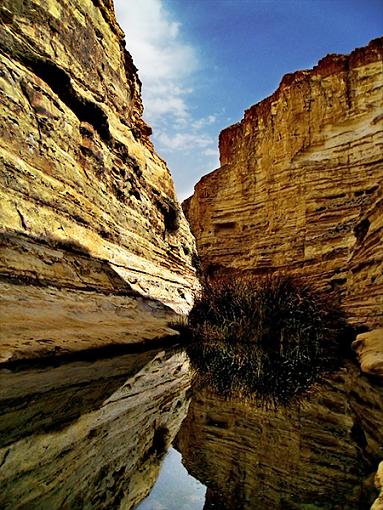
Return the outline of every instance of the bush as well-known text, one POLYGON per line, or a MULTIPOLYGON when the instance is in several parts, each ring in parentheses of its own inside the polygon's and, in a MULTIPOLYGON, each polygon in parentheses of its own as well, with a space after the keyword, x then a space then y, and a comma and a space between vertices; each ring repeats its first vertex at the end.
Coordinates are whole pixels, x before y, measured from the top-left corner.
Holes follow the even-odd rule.
POLYGON ((338 368, 345 355, 345 339, 348 328, 337 299, 332 295, 325 295, 289 277, 279 275, 256 280, 252 278, 236 278, 216 280, 205 284, 195 304, 183 329, 190 342, 186 348, 198 379, 208 384, 221 393, 227 395, 238 393, 247 397, 254 396, 262 404, 285 405, 308 389, 324 373, 338 368))

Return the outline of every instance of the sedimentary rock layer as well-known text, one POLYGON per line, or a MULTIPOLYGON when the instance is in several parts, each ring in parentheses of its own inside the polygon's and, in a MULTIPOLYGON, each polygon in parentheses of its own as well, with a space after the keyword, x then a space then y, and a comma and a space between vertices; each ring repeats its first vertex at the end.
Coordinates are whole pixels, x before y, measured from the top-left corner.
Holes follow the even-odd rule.
POLYGON ((92 363, 81 361, 54 367, 23 370, 13 373, 0 373, 0 425, 0 506, 4 509, 27 509, 50 510, 54 508, 87 509, 133 508, 147 495, 158 475, 161 461, 187 412, 189 402, 185 395, 191 383, 184 354, 146 352, 99 360, 92 363))
MULTIPOLYGON (((124 36, 115 19, 112 2, 108 0, 32 0, 28 2, 5 0, 0 5, 0 96, 1 105, 0 134, 1 271, 8 302, 17 300, 21 289, 25 293, 25 307, 43 305, 48 287, 72 292, 88 292, 92 302, 102 295, 124 295, 133 306, 137 294, 168 306, 177 312, 185 312, 190 305, 195 278, 191 262, 194 242, 175 195, 172 179, 166 165, 155 152, 149 138, 151 131, 142 119, 143 108, 140 93, 140 82, 130 54, 125 49, 124 36)), ((110 319, 118 320, 118 309, 110 302, 110 319)), ((129 332, 145 319, 139 314, 131 322, 129 332)), ((8 331, 5 341, 12 346, 15 339, 8 331)), ((163 316, 172 316, 171 310, 163 305, 163 316)), ((9 308, 5 319, 13 320, 9 308)), ((150 337, 159 336, 153 327, 150 337)))
POLYGON ((370 329, 383 325, 383 39, 379 38, 347 55, 328 55, 312 69, 286 75, 275 93, 246 111, 242 121, 224 130, 219 139, 221 168, 202 178, 195 188, 194 195, 185 202, 184 208, 197 241, 198 250, 205 270, 249 270, 257 273, 279 271, 298 274, 313 282, 340 289, 348 316, 353 324, 370 329))
POLYGON ((383 386, 373 386, 366 375, 360 375, 359 369, 351 364, 329 378, 306 399, 298 405, 274 411, 258 409, 255 403, 247 403, 240 399, 227 400, 206 389, 200 390, 193 396, 188 414, 177 437, 177 446, 182 454, 184 465, 192 475, 208 486, 205 509, 218 508, 224 510, 259 510, 270 508, 277 510, 322 509, 334 508, 342 510, 368 509, 376 496, 373 481, 381 456, 381 446, 383 442, 383 429, 377 425, 383 420, 383 386))

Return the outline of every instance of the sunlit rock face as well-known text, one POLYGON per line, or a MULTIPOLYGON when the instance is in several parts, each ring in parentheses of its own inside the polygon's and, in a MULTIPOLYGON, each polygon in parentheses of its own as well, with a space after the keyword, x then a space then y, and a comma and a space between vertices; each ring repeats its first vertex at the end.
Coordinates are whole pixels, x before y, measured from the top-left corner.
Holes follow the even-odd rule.
POLYGON ((383 38, 347 55, 328 55, 311 70, 300 71, 285 76, 275 94, 248 109, 241 122, 223 130, 219 140, 221 168, 207 175, 196 185, 194 195, 183 204, 197 242, 198 249, 204 270, 268 272, 278 270, 303 276, 309 281, 339 290, 343 298, 343 304, 352 324, 372 330, 383 326, 383 165, 383 38))
POLYGON ((380 494, 376 500, 374 502, 371 508, 371 510, 382 510, 383 508, 383 460, 379 465, 379 467, 375 477, 375 484, 376 488, 380 490, 380 494))
MULTIPOLYGON (((195 278, 191 261, 195 243, 176 198, 172 180, 166 165, 155 152, 149 138, 151 131, 142 119, 141 85, 131 57, 124 47, 124 36, 115 19, 112 2, 108 0, 34 0, 28 1, 2 0, 0 8, 0 91, 1 109, 0 132, 1 274, 7 286, 0 292, 7 297, 5 319, 11 324, 20 322, 20 328, 31 327, 36 318, 29 311, 50 300, 52 293, 65 304, 67 293, 71 293, 68 308, 78 292, 80 302, 89 296, 89 310, 103 313, 103 296, 127 296, 122 305, 107 299, 110 322, 118 321, 120 307, 137 308, 135 298, 137 294, 162 305, 162 324, 158 330, 158 321, 151 326, 147 316, 139 311, 131 315, 124 342, 135 341, 133 332, 144 320, 148 325, 148 337, 162 336, 172 310, 185 313, 190 307, 195 278), (27 312, 23 318, 19 313, 20 306, 27 312)), ((6 357, 39 354, 38 338, 31 336, 32 347, 17 345, 10 325, 4 337, 6 357)), ((68 313, 57 318, 67 324, 74 318, 68 313)), ((109 335, 112 340, 121 333, 110 328, 109 335)))
POLYGON ((206 389, 200 390, 193 396, 188 415, 177 437, 177 446, 183 457, 183 462, 190 474, 208 486, 205 508, 226 510, 301 509, 322 510, 326 509, 349 510, 369 508, 376 495, 373 484, 373 479, 382 455, 383 431, 378 425, 383 421, 383 388, 372 385, 366 376, 361 375, 355 366, 348 365, 323 383, 320 387, 298 406, 287 410, 265 411, 243 401, 224 399, 206 389))
POLYGON ((373 375, 383 376, 383 328, 377 328, 375 330, 363 333, 357 336, 356 340, 353 343, 353 347, 358 354, 362 370, 373 375))
POLYGON ((183 354, 146 352, 141 354, 127 355, 91 362, 79 361, 55 367, 23 370, 13 373, 0 371, 0 439, 0 507, 5 510, 24 509, 49 510, 61 508, 76 509, 131 509, 147 495, 158 475, 161 461, 187 412, 189 402, 186 395, 190 384, 187 359, 183 354))

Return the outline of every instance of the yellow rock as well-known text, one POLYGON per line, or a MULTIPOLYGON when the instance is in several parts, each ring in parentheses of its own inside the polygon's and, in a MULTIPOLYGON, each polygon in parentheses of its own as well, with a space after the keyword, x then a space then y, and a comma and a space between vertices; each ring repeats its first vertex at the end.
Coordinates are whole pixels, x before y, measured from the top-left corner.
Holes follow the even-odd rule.
POLYGON ((353 347, 359 355, 362 371, 383 377, 383 327, 372 331, 360 334, 353 343, 353 347))
POLYGON ((316 285, 339 290, 350 324, 372 330, 383 327, 383 172, 382 159, 383 137, 383 37, 347 55, 328 55, 312 69, 286 75, 273 95, 248 109, 240 122, 222 131, 219 139, 221 167, 202 178, 195 188, 194 195, 183 204, 195 237, 203 266, 208 271, 249 271, 257 274, 278 271, 299 275, 316 285))
POLYGON ((383 460, 379 465, 378 470, 375 477, 375 484, 378 490, 379 488, 380 490, 380 494, 376 500, 375 501, 371 508, 371 510, 383 510, 383 460))
MULTIPOLYGON (((54 293, 57 322, 70 320, 66 312, 78 293, 82 302, 89 295, 88 311, 110 303, 110 330, 88 335, 87 347, 116 340, 122 328, 117 311, 121 305, 136 309, 120 341, 134 343, 145 328, 145 339, 161 337, 169 332, 168 321, 177 313, 186 313, 191 306, 196 280, 192 259, 195 249, 194 240, 176 198, 172 179, 165 163, 155 152, 149 137, 151 130, 142 119, 141 85, 130 54, 126 51, 122 32, 115 19, 112 3, 108 1, 74 0, 45 0, 26 2, 4 0, 0 14, 0 44, 1 54, 0 93, 2 113, 0 128, 0 189, 2 246, 0 265, 6 292, 3 310, 5 310, 0 346, 9 358, 39 354, 39 320, 31 322, 36 326, 28 347, 21 343, 12 324, 30 324, 30 311, 40 309, 54 293), (150 312, 142 313, 142 299, 163 311, 150 319, 150 312), (17 303, 25 291, 25 300, 17 303), (24 311, 20 303, 28 303, 24 311)), ((73 323, 73 334, 67 345, 72 345, 81 330, 73 323)), ((61 342, 57 333, 55 343, 65 349, 64 337, 61 342)))

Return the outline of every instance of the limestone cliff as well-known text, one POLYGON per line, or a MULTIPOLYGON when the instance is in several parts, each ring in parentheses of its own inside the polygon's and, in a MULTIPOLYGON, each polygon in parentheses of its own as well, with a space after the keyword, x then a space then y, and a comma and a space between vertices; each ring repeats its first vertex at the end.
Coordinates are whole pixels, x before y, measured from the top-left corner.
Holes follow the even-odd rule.
POLYGON ((363 343, 370 351, 379 345, 380 357, 364 369, 383 374, 383 335, 379 328, 383 325, 383 40, 379 38, 347 55, 328 55, 311 70, 300 71, 285 76, 274 94, 247 110, 241 122, 226 129, 220 134, 219 142, 221 167, 200 180, 192 197, 185 202, 184 207, 196 240, 203 267, 208 270, 268 272, 277 270, 300 275, 312 282, 340 290, 345 309, 352 323, 366 330, 373 330, 377 339, 365 337, 363 343))
POLYGON ((171 177, 166 165, 155 152, 149 138, 151 131, 142 119, 141 85, 130 54, 126 51, 123 34, 116 21, 111 0, 2 0, 0 8, 0 97, 1 105, 0 134, 1 272, 3 324, 2 359, 36 355, 59 348, 72 350, 113 342, 132 342, 168 334, 167 322, 174 312, 186 312, 190 306, 195 277, 191 261, 194 250, 194 241, 176 198, 171 177), (60 327, 72 325, 72 333, 66 338, 60 338, 60 327), (48 333, 42 338, 31 331, 40 331, 46 320, 48 333))
POLYGON ((373 386, 366 375, 361 375, 356 367, 350 364, 324 381, 320 388, 298 405, 285 409, 265 411, 240 399, 227 400, 206 389, 198 391, 192 399, 187 418, 183 423, 177 438, 177 444, 189 473, 208 486, 205 509, 248 510, 272 508, 276 510, 330 509, 345 510, 368 509, 376 496, 373 479, 381 457, 381 446, 383 442, 383 429, 377 425, 383 421, 383 385, 373 386))

